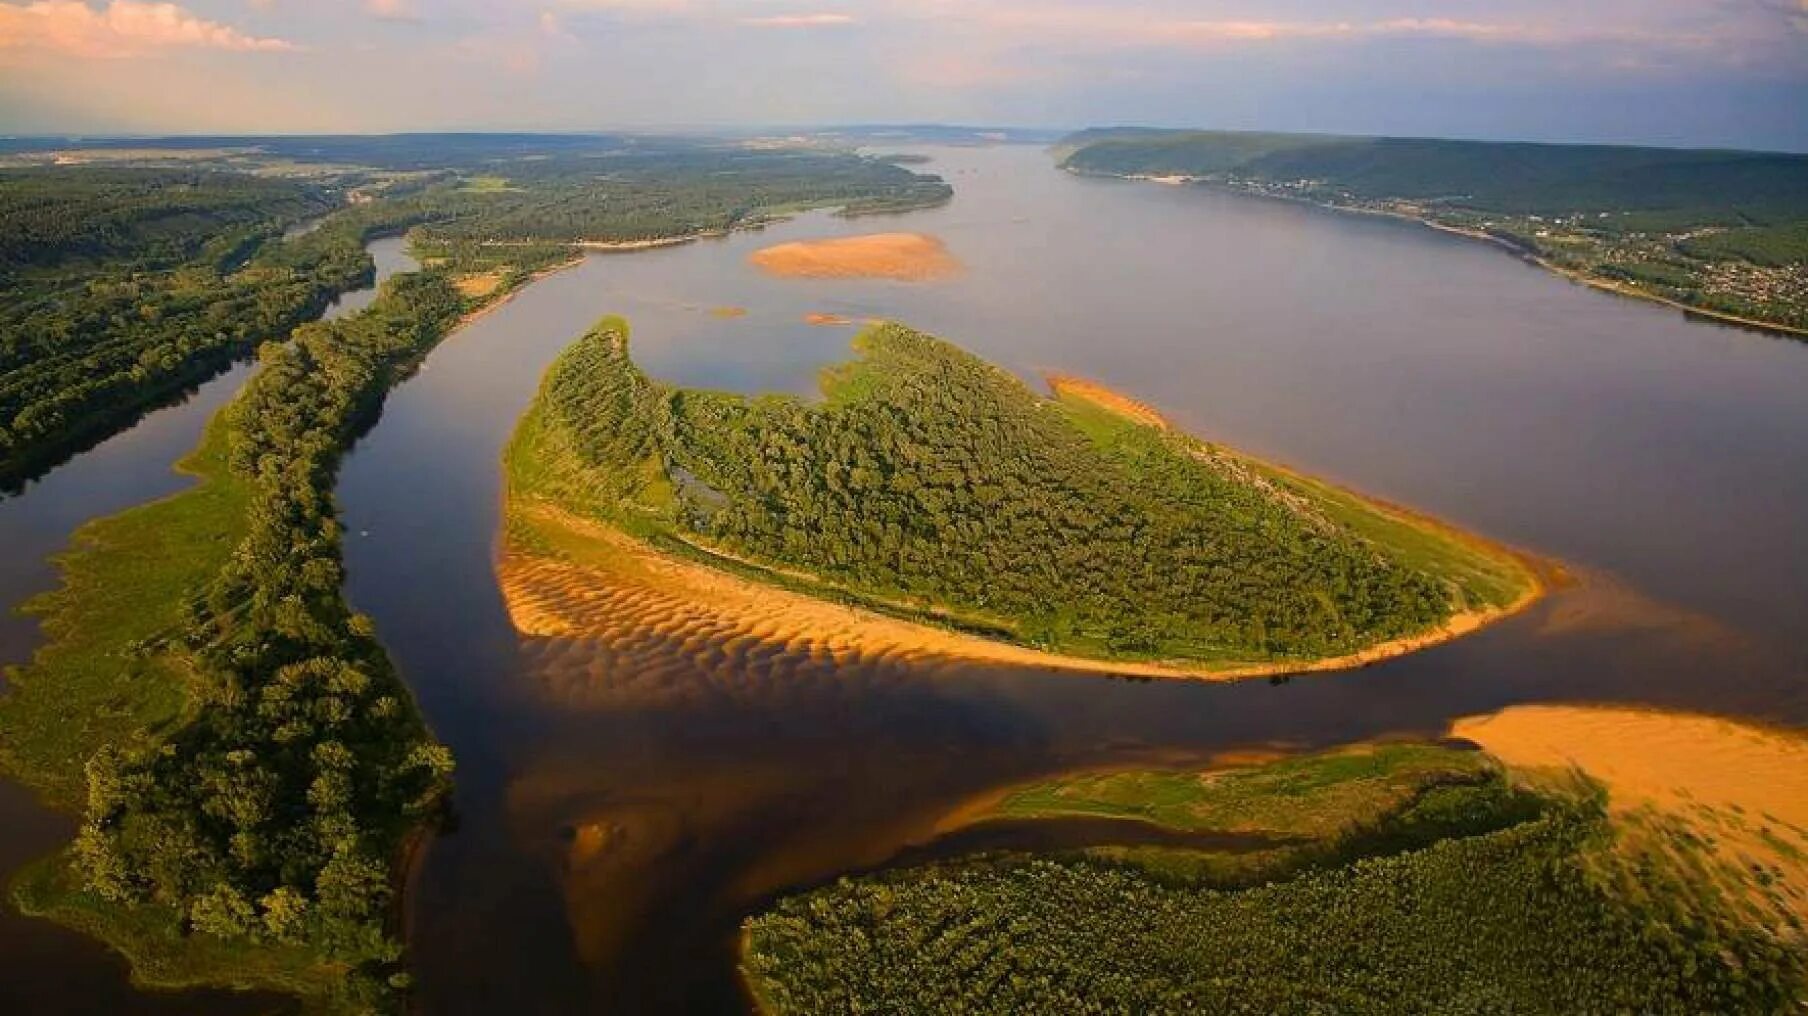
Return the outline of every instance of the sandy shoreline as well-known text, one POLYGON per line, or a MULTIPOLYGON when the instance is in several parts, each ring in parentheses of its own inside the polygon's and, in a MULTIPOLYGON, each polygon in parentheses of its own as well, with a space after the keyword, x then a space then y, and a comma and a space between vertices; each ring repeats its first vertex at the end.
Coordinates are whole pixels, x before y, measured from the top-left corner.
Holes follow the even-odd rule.
POLYGON ((1540 704, 1513 706, 1493 714, 1464 718, 1452 724, 1451 734, 1471 741, 1512 768, 1580 772, 1606 788, 1621 850, 1673 853, 1676 829, 1713 846, 1718 868, 1709 879, 1762 923, 1808 918, 1808 739, 1799 731, 1764 727, 1703 714, 1614 706, 1540 704))

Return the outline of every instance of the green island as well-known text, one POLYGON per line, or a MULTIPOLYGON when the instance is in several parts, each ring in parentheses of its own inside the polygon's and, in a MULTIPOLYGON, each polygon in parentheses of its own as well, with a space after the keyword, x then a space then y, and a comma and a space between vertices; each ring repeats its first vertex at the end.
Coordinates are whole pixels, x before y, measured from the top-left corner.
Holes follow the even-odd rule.
POLYGON ((409 231, 426 257, 457 255, 469 272, 486 260, 528 272, 574 255, 574 244, 628 243, 716 234, 765 222, 805 208, 834 206, 847 215, 908 210, 947 201, 948 185, 889 162, 803 148, 751 150, 718 142, 591 135, 554 138, 413 135, 390 138, 260 139, 256 145, 155 147, 93 165, 55 166, 0 152, 0 286, 10 297, 0 311, 0 492, 9 491, 134 422, 139 416, 320 314, 335 295, 370 281, 373 267, 362 247, 370 238, 409 231))
MULTIPOLYGON (((459 322, 579 254, 569 234, 553 240, 524 231, 563 229, 626 239, 664 228, 675 239, 776 215, 773 205, 845 207, 945 198, 941 182, 850 155, 747 153, 682 144, 661 158, 639 151, 612 186, 617 202, 568 192, 573 177, 594 180, 595 138, 558 173, 533 160, 534 178, 505 188, 464 169, 424 168, 451 156, 431 137, 356 140, 357 153, 319 142, 310 159, 363 157, 373 165, 312 167, 301 184, 234 178, 244 165, 195 169, 193 191, 153 184, 167 167, 137 167, 102 187, 83 170, 0 170, 0 188, 42 172, 41 190, 88 202, 95 186, 123 205, 121 225, 51 240, 99 259, 92 265, 25 256, 42 278, 44 320, 93 309, 120 257, 151 286, 188 279, 201 236, 241 221, 251 265, 321 244, 347 286, 371 272, 357 242, 406 227, 423 269, 389 279, 372 305, 344 319, 282 327, 325 292, 293 274, 280 276, 311 295, 249 331, 169 355, 170 377, 196 377, 219 351, 260 337, 259 367, 178 468, 197 482, 182 493, 85 524, 59 561, 63 585, 28 604, 47 637, 29 664, 9 669, 0 707, 0 770, 82 821, 74 843, 18 872, 9 890, 18 907, 102 939, 130 959, 134 982, 159 989, 211 985, 294 993, 311 1011, 402 1011, 411 981, 400 936, 402 886, 415 848, 444 818, 454 758, 432 735, 366 617, 353 613, 342 595, 341 533, 332 491, 341 456, 380 413, 384 399, 459 322), (351 197, 310 232, 277 235, 279 224, 319 210, 324 179, 351 197), (570 201, 585 202, 586 214, 545 211, 570 201)), ((49 349, 78 362, 147 355, 167 334, 112 315, 87 343, 49 349)), ((231 297, 248 269, 223 262, 193 278, 198 305, 231 297)), ((21 432, 10 467, 64 440, 53 432, 21 432)), ((470 165, 490 166, 507 143, 458 138, 470 165)), ((39 360, 29 357, 2 377, 30 379, 39 360)), ((301 158, 278 151, 218 158, 301 158)))
POLYGON ((854 339, 858 359, 823 370, 821 401, 680 389, 651 381, 632 363, 626 323, 608 318, 558 358, 509 449, 511 551, 576 560, 572 518, 630 537, 646 548, 809 597, 1118 670, 1147 665, 1167 674, 1232 674, 1360 660, 1468 628, 1530 600, 1538 581, 1517 557, 1427 521, 1180 433, 1091 385, 1058 382, 1056 398, 1038 396, 1014 376, 951 345, 898 324, 875 325, 854 339))
POLYGON ((1151 129, 1093 129, 1072 135, 1055 148, 1064 168, 1079 173, 1210 184, 1249 193, 1411 218, 1441 228, 1493 240, 1553 270, 1603 289, 1672 304, 1710 316, 1798 336, 1808 335, 1808 156, 1789 153, 1484 142, 1459 140, 1151 129))
POLYGON ((761 1012, 1227 1012, 1782 1012, 1805 986, 1801 930, 1752 921, 1692 867, 1712 850, 1710 842, 1676 828, 1659 848, 1626 833, 1599 786, 1572 775, 1512 770, 1476 750, 1403 743, 1358 746, 1256 766, 1201 771, 1139 770, 1066 774, 1008 790, 960 813, 961 823, 1111 818, 1187 834, 1213 831, 1263 836, 1253 846, 1082 846, 1038 855, 1001 851, 855 877, 783 899, 744 923, 741 976, 761 1012))

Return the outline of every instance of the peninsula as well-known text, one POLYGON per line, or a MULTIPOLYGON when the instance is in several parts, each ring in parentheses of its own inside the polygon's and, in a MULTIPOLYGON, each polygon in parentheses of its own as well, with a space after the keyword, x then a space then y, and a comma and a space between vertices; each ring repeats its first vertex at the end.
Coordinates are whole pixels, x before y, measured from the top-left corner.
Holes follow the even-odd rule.
POLYGON ((1053 399, 950 344, 895 323, 871 326, 853 341, 859 358, 823 371, 821 403, 673 388, 651 381, 630 359, 627 324, 607 318, 555 362, 508 450, 508 533, 499 576, 517 627, 527 634, 629 637, 633 630, 795 644, 838 654, 950 658, 1154 676, 1240 677, 1358 665, 1462 634, 1531 602, 1540 585, 1518 556, 1438 524, 1191 437, 1142 404, 1072 378, 1056 379, 1053 399))

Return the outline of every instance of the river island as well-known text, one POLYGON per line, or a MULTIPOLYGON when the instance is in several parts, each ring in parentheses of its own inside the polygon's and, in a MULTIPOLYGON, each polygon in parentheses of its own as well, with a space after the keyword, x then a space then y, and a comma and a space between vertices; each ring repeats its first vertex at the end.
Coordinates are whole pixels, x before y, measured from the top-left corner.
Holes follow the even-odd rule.
POLYGON ((779 644, 834 656, 958 660, 1147 676, 1236 678, 1356 666, 1452 638, 1527 606, 1543 586, 1523 557, 1468 534, 1182 433, 1153 409, 1087 381, 1056 376, 1051 398, 954 345, 893 322, 870 326, 853 341, 858 358, 823 370, 821 401, 679 389, 650 380, 631 360, 625 321, 603 320, 556 360, 507 451, 507 540, 497 570, 513 622, 523 634, 611 638, 708 636, 731 645, 779 644))

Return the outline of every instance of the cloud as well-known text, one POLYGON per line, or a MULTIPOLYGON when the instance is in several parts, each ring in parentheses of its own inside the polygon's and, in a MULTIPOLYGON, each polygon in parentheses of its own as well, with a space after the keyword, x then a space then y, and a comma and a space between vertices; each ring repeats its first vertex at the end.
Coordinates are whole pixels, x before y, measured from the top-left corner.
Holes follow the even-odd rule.
POLYGON ((365 0, 364 9, 372 16, 381 20, 407 22, 415 22, 421 20, 412 0, 365 0))
POLYGON ((137 56, 159 50, 184 48, 252 52, 292 51, 299 47, 284 39, 252 36, 232 26, 202 18, 173 3, 114 0, 104 8, 95 8, 80 0, 37 0, 23 5, 0 3, 0 51, 107 59, 137 56))
POLYGON ((752 16, 740 18, 739 23, 746 26, 764 28, 806 28, 844 26, 855 24, 857 19, 851 15, 840 13, 808 13, 802 14, 752 16))

